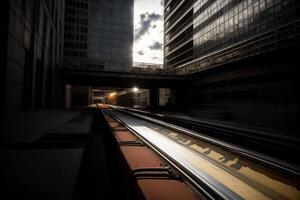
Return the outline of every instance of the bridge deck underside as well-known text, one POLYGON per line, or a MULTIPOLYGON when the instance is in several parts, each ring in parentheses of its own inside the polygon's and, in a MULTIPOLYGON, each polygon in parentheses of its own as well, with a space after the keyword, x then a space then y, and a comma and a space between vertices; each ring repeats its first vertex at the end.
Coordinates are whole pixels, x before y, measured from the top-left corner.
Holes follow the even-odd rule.
POLYGON ((162 74, 157 75, 153 74, 149 75, 139 74, 106 73, 79 72, 60 71, 60 76, 64 82, 70 84, 79 85, 96 86, 111 87, 115 87, 126 88, 136 86, 140 88, 150 88, 157 87, 164 88, 162 87, 170 88, 174 88, 188 83, 190 79, 187 77, 181 76, 181 77, 174 75, 160 75, 162 74))

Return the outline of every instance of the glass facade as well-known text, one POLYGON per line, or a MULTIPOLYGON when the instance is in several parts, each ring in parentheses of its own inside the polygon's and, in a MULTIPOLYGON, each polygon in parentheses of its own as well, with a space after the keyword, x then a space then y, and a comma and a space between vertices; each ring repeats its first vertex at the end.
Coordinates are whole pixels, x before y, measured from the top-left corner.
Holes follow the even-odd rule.
POLYGON ((88 57, 99 61, 103 63, 106 70, 121 71, 125 71, 129 70, 132 66, 132 55, 133 33, 133 0, 114 0, 116 1, 105 0, 100 2, 94 0, 90 1, 89 16, 88 50, 88 57))
POLYGON ((293 19, 294 6, 294 1, 292 0, 279 1, 271 0, 246 0, 242 1, 238 0, 217 0, 203 11, 202 7, 205 5, 205 1, 198 0, 194 6, 194 46, 195 58, 199 57, 217 50, 227 47, 252 36, 262 32, 293 19))
POLYGON ((68 57, 86 57, 87 55, 87 42, 88 22, 88 3, 84 1, 80 2, 81 1, 67 0, 65 15, 65 36, 64 55, 68 57))
POLYGON ((133 32, 133 0, 117 0, 113 1, 107 0, 66 0, 66 7, 65 40, 65 60, 66 66, 79 69, 88 70, 128 71, 132 66, 132 54, 133 32))
POLYGON ((165 31, 164 44, 165 44, 164 53, 164 58, 165 68, 170 70, 177 66, 193 60, 193 1, 181 0, 169 1, 165 2, 165 23, 164 27, 165 31))
POLYGON ((193 60, 173 67, 179 73, 190 73, 202 70, 249 56, 273 50, 278 48, 278 43, 288 37, 296 37, 295 33, 298 26, 297 9, 299 3, 295 0, 195 0, 193 6, 193 60))

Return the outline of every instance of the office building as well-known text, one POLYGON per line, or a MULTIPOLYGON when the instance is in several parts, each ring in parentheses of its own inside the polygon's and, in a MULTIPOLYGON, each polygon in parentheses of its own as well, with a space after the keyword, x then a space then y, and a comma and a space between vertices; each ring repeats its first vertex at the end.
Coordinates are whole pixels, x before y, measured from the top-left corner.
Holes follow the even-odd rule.
POLYGON ((210 68, 245 58, 284 48, 291 45, 295 45, 299 23, 299 2, 295 0, 218 0, 214 1, 208 0, 198 0, 194 1, 184 0, 165 0, 165 46, 164 57, 166 69, 173 70, 181 74, 198 72, 210 68))
POLYGON ((0 12, 1 14, 1 35, 0 39, 1 83, 1 112, 6 111, 16 111, 21 109, 42 108, 52 106, 55 102, 54 94, 55 76, 55 70, 62 61, 63 53, 64 8, 64 1, 56 0, 4 0, 1 4, 0 12))
POLYGON ((299 35, 299 1, 295 0, 197 0, 193 1, 185 0, 166 0, 164 4, 165 32, 164 38, 165 42, 164 55, 165 69, 173 73, 189 75, 193 78, 190 85, 182 87, 182 105, 193 105, 194 110, 199 108, 202 117, 207 113, 215 113, 209 117, 224 120, 231 120, 242 123, 255 124, 278 127, 293 127, 299 122, 294 119, 299 119, 299 101, 298 95, 300 87, 299 77, 300 73, 299 66, 300 62, 298 54, 300 50, 299 35))
POLYGON ((124 71, 129 71, 132 66, 132 55, 133 33, 133 0, 66 0, 65 33, 65 48, 64 52, 65 56, 65 62, 63 67, 84 70, 91 70, 124 71))

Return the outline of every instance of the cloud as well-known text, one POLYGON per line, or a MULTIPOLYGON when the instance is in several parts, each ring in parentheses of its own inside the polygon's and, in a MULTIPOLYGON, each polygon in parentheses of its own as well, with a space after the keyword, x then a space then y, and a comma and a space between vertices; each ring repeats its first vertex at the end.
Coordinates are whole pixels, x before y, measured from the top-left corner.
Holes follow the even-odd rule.
POLYGON ((155 42, 151 45, 148 47, 152 50, 162 50, 162 43, 161 43, 157 41, 155 42))
POLYGON ((161 6, 164 6, 164 0, 161 0, 160 3, 161 6))
POLYGON ((135 40, 138 40, 144 35, 148 32, 152 25, 152 22, 160 20, 162 20, 162 15, 154 13, 149 13, 147 12, 140 15, 140 23, 139 21, 140 27, 135 30, 135 40))
POLYGON ((144 55, 144 51, 143 50, 139 50, 141 51, 138 51, 139 56, 140 55, 144 55))

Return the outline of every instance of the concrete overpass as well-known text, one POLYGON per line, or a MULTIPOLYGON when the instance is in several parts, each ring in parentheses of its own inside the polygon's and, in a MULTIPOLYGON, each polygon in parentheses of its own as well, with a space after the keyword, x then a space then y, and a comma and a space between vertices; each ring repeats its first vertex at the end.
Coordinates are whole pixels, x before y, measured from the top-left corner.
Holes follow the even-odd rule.
POLYGON ((110 87, 129 88, 134 86, 138 86, 140 88, 174 88, 174 89, 183 85, 190 81, 190 78, 187 76, 171 74, 166 73, 162 72, 156 73, 135 72, 115 71, 97 71, 91 70, 60 68, 58 74, 61 80, 66 83, 76 85, 81 85, 103 87, 110 87))
MULTIPOLYGON (((64 95, 64 84, 97 87, 106 87, 127 88, 131 88, 135 86, 139 88, 149 89, 150 93, 150 104, 154 107, 158 105, 159 100, 159 88, 170 88, 172 92, 171 93, 174 102, 184 104, 187 97, 186 92, 189 88, 189 84, 191 79, 185 75, 177 75, 169 73, 162 71, 142 71, 138 72, 134 71, 113 71, 95 70, 91 70, 68 68, 59 68, 58 73, 58 78, 57 82, 60 86, 61 95, 64 95)), ((58 99, 64 99, 63 97, 58 99)))

